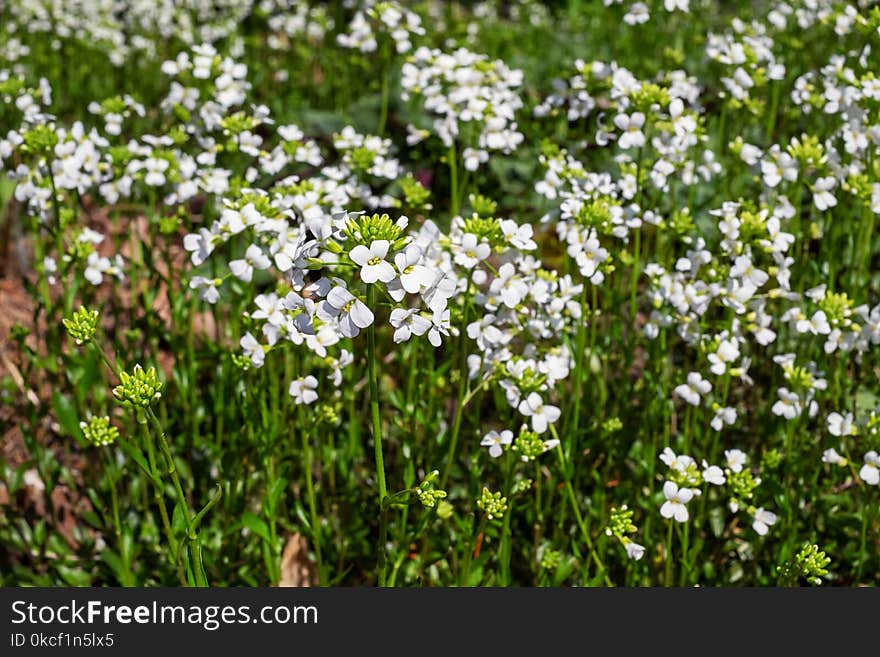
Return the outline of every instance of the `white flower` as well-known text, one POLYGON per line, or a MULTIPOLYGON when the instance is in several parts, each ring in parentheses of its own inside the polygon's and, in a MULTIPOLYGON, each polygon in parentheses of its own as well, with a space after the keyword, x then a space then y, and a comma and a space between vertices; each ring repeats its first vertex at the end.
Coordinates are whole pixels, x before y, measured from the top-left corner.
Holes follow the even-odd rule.
POLYGON ((859 475, 862 480, 869 485, 876 485, 880 484, 880 457, 876 451, 873 450, 868 452, 864 456, 864 464, 860 470, 859 475))
POLYGON ((160 186, 166 183, 165 171, 170 167, 168 160, 150 157, 144 161, 144 167, 147 172, 144 178, 145 185, 153 186, 160 186))
POLYGON ((834 412, 827 417, 828 429, 833 436, 842 436, 855 435, 856 431, 852 412, 844 415, 834 412))
POLYGON ((471 269, 476 266, 479 262, 486 259, 491 254, 491 247, 486 241, 479 241, 476 235, 469 233, 465 233, 461 240, 461 244, 454 247, 455 253, 455 263, 467 269, 471 269))
POLYGON ((710 370, 713 374, 720 375, 724 374, 727 370, 728 364, 732 363, 738 359, 740 355, 739 347, 736 341, 728 340, 721 340, 716 352, 708 354, 708 359, 711 364, 710 370))
POLYGON ((480 164, 489 160, 489 154, 486 150, 480 149, 476 149, 468 147, 464 149, 462 155, 465 169, 469 171, 475 171, 479 168, 480 164))
POLYGON ((720 431, 725 424, 732 425, 735 423, 737 416, 737 411, 731 407, 719 407, 716 411, 714 416, 709 425, 716 431, 720 431))
POLYGON ((640 560, 644 555, 645 551, 645 547, 635 542, 630 540, 630 541, 625 542, 624 546, 628 557, 634 560, 640 560))
POLYGON ((309 405, 318 399, 318 394, 314 391, 317 387, 318 383, 317 379, 311 375, 290 381, 289 394, 294 397, 295 403, 299 405, 304 404, 309 405))
POLYGON ((199 233, 188 234, 183 238, 184 250, 191 252, 191 259, 193 264, 197 266, 200 265, 210 256, 214 249, 214 234, 204 228, 200 228, 199 233))
POLYGON ((829 464, 842 466, 846 464, 846 459, 842 456, 833 448, 829 448, 824 451, 822 457, 822 461, 829 464))
POLYGON ((246 251, 244 259, 237 259, 229 262, 229 267, 231 271, 236 277, 245 282, 249 282, 252 280, 254 269, 262 270, 269 269, 271 262, 258 246, 251 244, 246 251))
POLYGON ((341 333, 346 337, 352 338, 357 336, 361 329, 368 327, 374 322, 374 314, 367 306, 344 287, 336 286, 330 290, 325 300, 318 306, 317 313, 320 319, 327 320, 334 318, 338 318, 341 333))
POLYGON ((442 343, 442 336, 449 336, 451 328, 450 321, 450 313, 449 309, 443 310, 434 310, 431 321, 431 327, 428 332, 428 339, 431 345, 438 348, 442 343))
POLYGON ((575 259, 580 271, 581 275, 591 280, 592 283, 597 285, 601 283, 605 276, 601 273, 596 277, 599 267, 608 257, 608 251, 600 246, 596 230, 591 230, 586 241, 581 244, 574 244, 569 246, 568 251, 575 259))
POLYGON ((516 308, 529 293, 529 286, 523 278, 517 275, 514 265, 510 263, 505 263, 499 268, 497 277, 491 282, 490 295, 499 295, 504 305, 511 309, 516 308))
POLYGON ((240 340, 240 345, 244 351, 244 355, 250 359, 252 364, 256 367, 261 367, 265 360, 265 348, 255 338, 249 331, 240 340))
POLYGON ((104 274, 115 276, 121 280, 123 279, 122 268, 123 264, 121 256, 117 254, 113 260, 107 257, 103 257, 94 251, 89 254, 84 272, 84 278, 94 285, 98 285, 102 283, 104 274))
POLYGON ((830 190, 835 188, 837 180, 832 176, 822 177, 817 179, 813 186, 813 198, 816 208, 822 212, 837 205, 837 200, 830 190))
POLYGON ((686 471, 690 465, 694 464, 695 460, 691 457, 687 455, 676 455, 671 448, 667 446, 661 454, 659 458, 671 469, 678 470, 682 472, 686 471))
MULTIPOLYGON (((322 358, 327 358, 327 347, 337 344, 340 340, 339 332, 335 330, 330 324, 324 324, 314 333, 305 335, 306 346, 322 358)), ((297 338, 297 330, 300 336, 303 332, 294 320, 294 331, 291 335, 291 340, 295 342, 297 338)), ((307 315, 301 314, 296 318, 297 320, 307 315)))
POLYGON ((254 299, 254 303, 258 306, 259 310, 255 311, 251 316, 255 319, 264 319, 270 324, 274 326, 280 326, 285 323, 285 317, 281 310, 282 306, 280 300, 276 294, 260 294, 254 299))
POLYGON ((524 415, 531 418, 532 429, 539 434, 544 433, 547 429, 549 423, 554 423, 559 419, 561 412, 558 407, 550 405, 544 405, 542 398, 537 392, 531 392, 527 398, 521 401, 518 407, 519 412, 524 415))
POLYGON ((393 336, 394 342, 398 344, 402 342, 408 341, 412 334, 419 336, 423 335, 432 327, 432 322, 428 319, 421 315, 418 309, 405 309, 395 308, 390 315, 390 323, 396 329, 393 336))
POLYGON ((191 280, 189 285, 190 289, 198 290, 200 299, 208 303, 213 304, 218 301, 220 296, 219 291, 216 285, 217 281, 216 279, 199 276, 194 276, 191 280))
POLYGON ((747 455, 739 449, 733 449, 731 450, 725 450, 724 454, 729 468, 735 473, 741 472, 748 459, 747 455))
POLYGON ((703 467, 702 476, 703 480, 711 484, 719 486, 725 484, 726 479, 720 466, 710 465, 704 460, 702 462, 703 467))
POLYGON ((763 536, 767 534, 769 527, 777 522, 777 515, 762 508, 758 508, 754 510, 752 527, 759 535, 763 536))
POLYGON ((664 8, 669 12, 673 12, 679 10, 685 12, 689 12, 689 0, 664 0, 664 8))
POLYGON ((637 2, 630 6, 628 12, 623 17, 623 21, 628 25, 635 25, 642 24, 650 20, 650 13, 648 8, 643 2, 637 2))
POLYGON ((401 285, 406 292, 413 294, 418 293, 424 288, 429 288, 434 281, 434 274, 426 266, 418 264, 422 256, 422 251, 416 244, 410 244, 404 251, 395 255, 394 262, 399 272, 401 285))
POLYGON ((645 115, 640 112, 635 112, 629 116, 624 113, 617 114, 614 118, 614 124, 622 133, 618 141, 620 148, 627 149, 634 146, 641 147, 645 145, 645 137, 641 129, 645 122, 645 115))
POLYGON ((683 398, 686 402, 695 406, 699 405, 702 395, 708 394, 711 390, 711 384, 703 378, 701 374, 696 372, 690 372, 687 377, 687 383, 677 386, 673 391, 683 398))
POLYGON ((765 272, 759 269, 755 268, 750 257, 744 255, 737 257, 734 264, 729 273, 732 278, 742 278, 748 281, 756 288, 760 288, 769 279, 769 275, 765 272))
POLYGON ((513 433, 509 430, 504 430, 500 432, 493 430, 487 433, 482 439, 480 445, 489 448, 489 455, 493 458, 497 458, 501 456, 503 452, 503 447, 511 444, 513 440, 513 433))
POLYGON ((390 244, 388 240, 374 240, 369 248, 363 245, 358 245, 353 248, 349 255, 356 264, 361 266, 360 277, 366 283, 371 284, 377 281, 388 283, 396 277, 393 267, 384 259, 387 254, 390 244))
POLYGON ((801 333, 810 333, 814 335, 826 335, 830 333, 831 329, 824 311, 818 310, 809 319, 804 316, 797 320, 796 325, 796 329, 801 333))
POLYGON ((668 519, 673 518, 678 522, 683 523, 687 521, 689 517, 689 513, 686 505, 693 497, 693 491, 688 488, 679 489, 678 485, 670 481, 665 481, 663 488, 663 492, 666 499, 660 509, 661 516, 668 519))
POLYGON ((801 414, 802 410, 800 399, 797 394, 790 392, 786 387, 780 387, 777 392, 779 399, 774 404, 771 409, 774 414, 783 417, 788 420, 793 419, 801 414))

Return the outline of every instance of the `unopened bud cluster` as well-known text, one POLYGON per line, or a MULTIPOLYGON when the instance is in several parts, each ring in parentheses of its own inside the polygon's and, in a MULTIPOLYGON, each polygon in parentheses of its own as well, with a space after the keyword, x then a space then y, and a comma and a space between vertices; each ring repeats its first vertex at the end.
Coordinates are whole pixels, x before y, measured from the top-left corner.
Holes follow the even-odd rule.
POLYGON ((435 470, 427 475, 416 490, 416 492, 422 505, 427 508, 434 508, 439 501, 447 497, 447 491, 434 488, 435 484, 439 477, 439 471, 435 470))
POLYGON ((107 415, 102 417, 93 417, 87 422, 80 422, 80 427, 87 441, 94 446, 105 446, 113 444, 119 437, 119 432, 117 428, 110 424, 110 419, 107 415))
POLYGON ((75 312, 71 318, 64 318, 62 322, 68 333, 75 341, 78 346, 92 340, 96 334, 99 314, 97 310, 89 310, 85 307, 81 307, 75 312))
POLYGON ((480 500, 478 500, 477 505, 486 515, 487 520, 501 519, 508 508, 507 502, 507 498, 502 496, 500 492, 492 492, 484 486, 480 500))
POLYGON ((120 373, 121 384, 114 388, 113 393, 117 400, 125 405, 146 408, 161 398, 161 394, 164 384, 159 380, 157 372, 154 366, 145 371, 138 363, 134 368, 131 374, 124 372, 120 373))

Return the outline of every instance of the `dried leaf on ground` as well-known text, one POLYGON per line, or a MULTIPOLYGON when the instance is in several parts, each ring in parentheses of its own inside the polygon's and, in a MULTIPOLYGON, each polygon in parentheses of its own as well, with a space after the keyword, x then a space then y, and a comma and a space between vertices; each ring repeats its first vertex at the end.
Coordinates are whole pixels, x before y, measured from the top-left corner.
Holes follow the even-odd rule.
POLYGON ((316 564, 309 555, 307 539, 299 533, 295 533, 288 541, 281 558, 281 576, 278 587, 312 587, 318 585, 318 576, 316 564))

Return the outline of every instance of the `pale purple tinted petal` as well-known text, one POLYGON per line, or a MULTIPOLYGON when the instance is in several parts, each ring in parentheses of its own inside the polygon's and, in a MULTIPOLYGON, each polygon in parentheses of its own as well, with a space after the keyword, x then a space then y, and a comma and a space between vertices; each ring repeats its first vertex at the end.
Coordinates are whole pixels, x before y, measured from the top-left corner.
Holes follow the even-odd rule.
POLYGON ((357 300, 350 310, 350 315, 354 324, 360 328, 365 328, 371 325, 374 320, 374 314, 365 304, 357 300))

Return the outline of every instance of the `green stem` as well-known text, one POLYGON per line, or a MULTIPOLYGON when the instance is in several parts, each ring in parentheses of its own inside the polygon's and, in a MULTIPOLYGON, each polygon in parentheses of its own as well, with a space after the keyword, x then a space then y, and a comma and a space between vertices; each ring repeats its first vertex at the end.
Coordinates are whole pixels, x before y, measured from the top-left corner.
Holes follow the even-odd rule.
POLYGON ((863 489, 862 494, 862 502, 861 506, 862 512, 862 520, 860 536, 860 544, 858 564, 855 579, 855 584, 859 583, 863 570, 864 565, 868 559, 868 553, 866 549, 867 545, 868 529, 872 506, 869 500, 865 500, 865 494, 863 489))
POLYGON ((196 585, 200 587, 207 587, 208 585, 201 553, 201 548, 197 529, 193 525, 189 504, 183 490, 174 459, 167 438, 158 418, 152 410, 148 408, 146 413, 159 438, 159 443, 167 463, 167 473, 170 475, 187 528, 187 534, 186 538, 189 542, 190 554, 193 560, 193 567, 196 585))
POLYGON ((641 227, 635 229, 634 243, 633 247, 634 251, 633 271, 632 274, 630 296, 630 319, 635 325, 637 304, 637 292, 640 269, 641 237, 641 227))
POLYGON ((120 518, 118 498, 117 480, 114 474, 115 465, 112 461, 111 450, 103 450, 105 455, 106 469, 107 474, 110 484, 112 516, 114 525, 114 531, 122 565, 122 585, 126 587, 134 586, 134 582, 130 566, 128 550, 125 542, 120 518))
POLYGON ((511 485, 515 458, 513 451, 508 451, 506 459, 505 490, 509 500, 508 510, 505 514, 503 523, 501 541, 499 552, 499 578, 501 587, 510 585, 510 562, 512 550, 510 524, 513 511, 514 499, 511 489, 511 485))
POLYGON ((297 411, 299 430, 303 452, 307 492, 310 516, 310 521, 312 528, 312 537, 316 558, 316 563, 319 574, 322 574, 321 534, 315 498, 313 475, 313 454, 308 434, 305 429, 306 425, 302 405, 299 405, 297 411))
MULTIPOLYGON (((377 361, 377 352, 374 321, 367 329, 368 373, 375 456, 376 473, 378 485, 378 502, 380 514, 380 536, 378 548, 379 578, 379 587, 385 586, 386 566, 387 514, 384 508, 384 501, 387 496, 387 491, 384 464, 381 421, 379 403, 377 361)), ((374 285, 367 285, 367 304, 371 309, 376 307, 375 290, 374 285)))
POLYGON ((683 528, 680 531, 680 536, 682 547, 682 568, 680 580, 680 585, 684 587, 687 583, 689 578, 689 563, 688 559, 689 539, 689 524, 685 523, 683 528))
MULTIPOLYGON (((613 586, 607 571, 594 546, 592 537, 580 511, 573 486, 571 480, 569 468, 566 462, 565 454, 560 443, 557 446, 557 452, 560 464, 560 470, 563 476, 566 492, 579 529, 586 545, 591 558, 597 568, 599 573, 603 575, 606 586, 613 586)), ((554 439, 559 440, 558 433, 554 425, 550 424, 550 429, 554 439)))
POLYGON ((459 212, 458 169, 457 165, 458 161, 455 143, 454 140, 449 147, 447 157, 450 174, 450 211, 452 216, 457 216, 459 212))
POLYGON ((673 581, 672 562, 672 543, 674 524, 674 520, 668 520, 668 529, 666 543, 665 566, 665 585, 668 587, 672 586, 673 581))
POLYGON ((154 486, 154 500, 160 511, 160 516, 169 546, 173 561, 177 562, 182 584, 186 584, 186 579, 180 569, 180 564, 177 560, 178 551, 164 499, 164 492, 162 486, 161 479, 158 475, 158 471, 152 437, 146 423, 140 423, 142 428, 149 466, 151 471, 151 476, 154 486))
POLYGON ((444 470, 440 480, 439 488, 444 489, 454 463, 456 450, 466 403, 470 401, 473 395, 467 395, 467 387, 468 377, 466 339, 469 316, 471 293, 471 285, 469 281, 458 339, 458 353, 459 357, 457 402, 454 421, 444 470))
POLYGON ((387 121, 389 104, 390 72, 390 68, 383 73, 381 80, 381 101, 380 114, 377 135, 382 136, 385 130, 387 121))
MULTIPOLYGON (((460 586, 469 586, 472 562, 473 556, 477 549, 478 542, 486 527, 487 521, 485 515, 481 519, 476 531, 465 555, 464 563, 462 568, 459 582, 460 586)), ((509 515, 509 509, 505 516, 509 515)))
POLYGON ((780 92, 782 81, 776 81, 775 83, 771 83, 773 88, 771 94, 771 104, 767 119, 765 141, 768 147, 773 143, 773 135, 777 119, 780 96, 780 92))
MULTIPOLYGON (((584 360, 586 345, 586 325, 588 313, 590 307, 588 297, 588 280, 584 279, 582 294, 580 302, 581 308, 581 318, 577 329, 574 372, 575 376, 573 406, 566 436, 566 452, 571 456, 574 443, 578 434, 581 402, 583 396, 584 380, 584 371, 589 369, 584 367, 584 360)), ((589 357, 592 358, 592 350, 589 357)))

